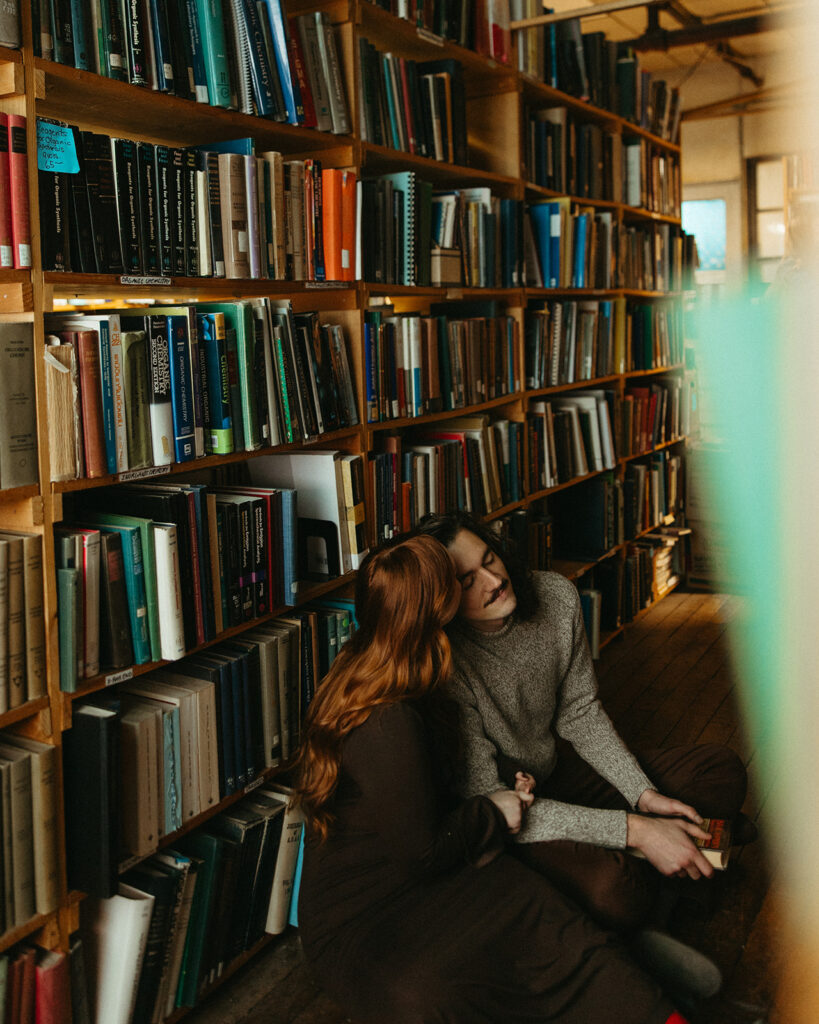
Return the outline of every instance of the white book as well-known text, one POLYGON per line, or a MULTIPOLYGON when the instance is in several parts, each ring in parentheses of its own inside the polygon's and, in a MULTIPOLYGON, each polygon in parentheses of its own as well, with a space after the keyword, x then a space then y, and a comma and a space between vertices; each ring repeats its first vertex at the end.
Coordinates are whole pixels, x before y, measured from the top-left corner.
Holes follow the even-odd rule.
POLYGON ((555 399, 554 404, 556 408, 575 408, 581 416, 588 417, 589 432, 583 436, 584 448, 586 452, 588 467, 591 471, 601 471, 604 467, 601 434, 598 416, 598 407, 596 398, 590 395, 574 393, 576 394, 555 399), (587 451, 586 436, 590 443, 587 451))
POLYGON ((282 829, 265 929, 267 934, 280 934, 287 927, 295 878, 296 868, 304 823, 304 814, 298 806, 290 804, 291 793, 283 787, 281 789, 269 787, 261 790, 264 795, 286 804, 282 829))
POLYGON ((162 659, 175 660, 185 655, 184 629, 177 533, 175 524, 152 523, 154 541, 157 590, 158 615, 160 631, 160 651, 162 659))
POLYGON ((124 883, 120 883, 118 894, 110 898, 87 902, 91 921, 90 961, 93 965, 91 976, 92 990, 96 993, 95 1024, 129 1024, 133 1013, 155 897, 124 883))
MULTIPOLYGON (((209 277, 213 275, 212 253, 209 208, 209 192, 208 175, 206 170, 196 170, 196 207, 198 250, 198 274, 202 277, 209 277)), ((197 87, 197 92, 202 88, 197 87)))
POLYGON ((247 242, 250 271, 250 277, 255 279, 262 278, 261 265, 259 208, 257 189, 257 171, 256 158, 245 154, 243 161, 246 201, 248 235, 247 242))
POLYGON ((120 315, 111 313, 107 318, 109 325, 109 340, 114 412, 114 424, 117 472, 127 471, 129 467, 126 416, 126 398, 124 356, 120 323, 120 315))

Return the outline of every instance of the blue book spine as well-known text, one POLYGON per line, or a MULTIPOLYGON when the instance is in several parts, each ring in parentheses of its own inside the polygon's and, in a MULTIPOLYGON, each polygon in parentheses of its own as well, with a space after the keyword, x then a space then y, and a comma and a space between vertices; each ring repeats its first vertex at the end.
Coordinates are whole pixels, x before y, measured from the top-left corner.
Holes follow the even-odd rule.
POLYGON ((272 77, 273 71, 270 65, 261 21, 254 0, 244 0, 241 4, 247 31, 250 51, 250 69, 254 100, 258 116, 271 117, 274 113, 274 106, 272 77))
POLYGON ((249 677, 249 658, 241 655, 240 659, 241 685, 241 701, 244 724, 243 732, 245 745, 244 758, 248 785, 255 779, 257 772, 254 756, 253 745, 253 729, 251 721, 253 711, 251 697, 251 685, 249 677))
POLYGON ((236 790, 234 736, 232 694, 230 678, 230 673, 227 666, 219 665, 220 680, 218 690, 219 709, 221 725, 222 755, 225 797, 236 790))
POLYGON ((572 285, 576 288, 586 288, 586 259, 588 215, 582 214, 575 217, 575 238, 574 243, 572 285))
POLYGON ((550 264, 551 252, 550 237, 551 211, 552 203, 535 203, 529 209, 535 243, 541 267, 541 274, 544 287, 553 287, 550 278, 550 264))
POLYGON ((295 590, 297 578, 296 559, 297 555, 296 532, 296 491, 292 489, 282 489, 283 560, 284 582, 284 601, 286 605, 291 606, 295 604, 296 597, 295 590))
POLYGON ((148 0, 155 53, 155 63, 156 85, 159 92, 174 92, 174 73, 169 28, 165 0, 148 0))
POLYGON ((213 454, 231 454, 234 450, 234 445, 230 401, 228 362, 224 339, 218 335, 215 314, 208 313, 197 315, 197 324, 204 348, 209 416, 210 420, 205 425, 205 437, 206 451, 213 454))
POLYGON ((391 86, 391 74, 388 60, 386 55, 382 55, 382 72, 385 83, 385 90, 387 101, 390 126, 390 136, 392 140, 392 148, 400 151, 401 148, 397 122, 397 113, 395 107, 391 86))
POLYGON ((245 720, 244 697, 242 681, 242 668, 239 657, 232 657, 229 663, 231 674, 231 689, 233 709, 234 743, 234 769, 237 789, 242 789, 247 785, 248 779, 245 755, 246 748, 245 741, 245 720))
POLYGON ((371 423, 378 422, 379 416, 379 407, 376 377, 375 373, 374 344, 375 326, 371 323, 365 323, 365 375, 366 387, 367 421, 371 423))
POLYGON ((200 555, 198 559, 198 572, 203 602, 203 617, 206 640, 212 640, 214 636, 214 617, 209 577, 209 539, 203 512, 203 494, 208 488, 203 484, 189 484, 194 497, 194 507, 195 519, 200 555))
POLYGON ((302 827, 299 843, 299 848, 294 875, 288 919, 288 924, 294 927, 298 927, 298 902, 302 872, 304 848, 304 828, 302 827))
POLYGON ((118 532, 122 539, 126 589, 134 652, 135 664, 145 664, 151 660, 148 611, 141 538, 138 528, 107 525, 104 532, 118 532))
POLYGON ((195 0, 196 14, 201 36, 209 100, 211 105, 229 108, 231 101, 230 75, 224 25, 224 15, 221 0, 195 0))
POLYGON ((295 125, 300 124, 299 111, 301 97, 296 95, 293 78, 291 76, 287 42, 286 27, 280 0, 264 0, 270 24, 271 33, 274 44, 275 58, 281 86, 284 97, 288 123, 295 125))
POLYGON ((194 95, 197 102, 209 104, 209 94, 205 64, 204 47, 197 17, 195 0, 185 0, 185 13, 190 40, 194 84, 194 95))
POLYGON ((116 444, 114 412, 113 385, 111 367, 111 356, 109 340, 109 326, 106 320, 99 321, 98 340, 101 374, 101 392, 107 472, 114 475, 117 471, 116 444))
POLYGON ((561 216, 560 205, 556 203, 550 203, 550 245, 549 268, 549 282, 544 277, 544 285, 548 287, 560 287, 561 259, 561 216))
POLYGON ((77 0, 71 0, 70 11, 74 52, 74 68, 94 71, 89 44, 90 37, 87 28, 82 3, 77 0))
MULTIPOLYGON (((192 383, 192 371, 188 341, 187 330, 177 330, 176 320, 187 324, 187 317, 165 316, 163 319, 168 332, 170 351, 170 365, 175 454, 177 462, 192 460, 195 454, 195 446, 192 383)), ((152 329, 155 317, 151 317, 152 329)))

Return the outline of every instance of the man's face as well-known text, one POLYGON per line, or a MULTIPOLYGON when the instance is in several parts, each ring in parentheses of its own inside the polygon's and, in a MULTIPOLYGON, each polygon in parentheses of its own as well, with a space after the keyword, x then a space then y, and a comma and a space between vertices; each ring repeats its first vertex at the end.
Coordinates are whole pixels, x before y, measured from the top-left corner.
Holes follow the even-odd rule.
POLYGON ((468 530, 460 530, 448 548, 455 564, 456 574, 462 590, 458 612, 468 623, 481 630, 492 631, 500 628, 516 607, 517 599, 504 564, 482 540, 468 530))

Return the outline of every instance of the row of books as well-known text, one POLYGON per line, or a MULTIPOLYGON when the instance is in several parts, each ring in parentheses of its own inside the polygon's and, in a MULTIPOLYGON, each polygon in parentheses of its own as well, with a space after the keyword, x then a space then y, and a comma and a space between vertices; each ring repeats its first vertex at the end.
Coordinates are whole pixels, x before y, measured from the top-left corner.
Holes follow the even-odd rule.
POLYGON ((46 647, 44 617, 44 585, 42 551, 42 539, 39 534, 31 534, 0 531, 0 714, 46 694, 46 647))
POLYGON ((624 479, 625 529, 627 538, 635 537, 647 530, 661 526, 677 514, 681 508, 683 477, 683 460, 681 455, 662 451, 654 453, 649 461, 631 463, 627 466, 624 479))
POLYGON ((465 90, 461 63, 453 59, 417 61, 379 50, 363 36, 358 38, 359 95, 361 118, 361 137, 365 141, 396 150, 462 166, 468 163, 465 90))
POLYGON ((417 28, 504 63, 509 63, 511 50, 508 3, 493 0, 477 0, 471 3, 465 3, 460 0, 427 0, 423 3, 416 3, 409 0, 370 0, 377 6, 400 18, 413 22, 417 28))
POLYGON ((368 422, 380 422, 452 410, 481 403, 520 390, 518 321, 512 316, 460 316, 432 310, 430 317, 417 314, 386 315, 381 309, 370 309, 365 314, 364 345, 368 422))
POLYGON ((626 323, 626 371, 653 370, 682 364, 684 354, 684 337, 682 311, 680 304, 673 303, 630 303, 627 308, 626 323))
POLYGON ((350 609, 318 606, 272 620, 172 666, 120 684, 115 693, 75 709, 76 738, 67 741, 65 760, 67 804, 80 815, 68 823, 67 850, 70 886, 102 897, 115 893, 117 873, 156 852, 165 840, 202 813, 215 810, 226 797, 252 787, 296 749, 300 723, 320 675, 352 632, 350 609), (93 822, 78 804, 88 797, 89 750, 99 729, 112 732, 117 752, 110 786, 123 797, 111 800, 107 820, 93 822), (81 787, 71 794, 67 786, 81 787), (331 623, 333 644, 328 641, 331 623))
POLYGON ((371 454, 369 468, 374 504, 376 535, 379 539, 387 539, 414 527, 426 513, 466 510, 483 516, 523 497, 523 423, 501 419, 491 421, 486 413, 472 416, 455 418, 413 433, 412 437, 384 436, 379 450, 371 454))
MULTIPOLYGON (((25 943, 0 956, 0 1019, 9 1024, 28 1024, 32 1021, 45 1021, 61 1024, 70 1020, 72 996, 69 954, 25 943)), ((90 1024, 89 1020, 74 1016, 72 1024, 90 1024)))
POLYGON ((489 525, 498 533, 506 547, 510 546, 522 564, 533 570, 549 571, 552 566, 553 517, 546 511, 533 506, 526 509, 516 509, 497 517, 489 525))
POLYGON ((244 138, 184 149, 108 136, 56 121, 38 119, 38 152, 48 155, 50 146, 59 146, 59 160, 40 159, 39 178, 43 264, 44 270, 158 276, 257 278, 300 280, 353 280, 355 267, 356 176, 353 172, 322 168, 320 160, 286 160, 275 150, 256 155, 254 139, 244 138))
POLYGON ((54 746, 3 730, 0 736, 0 835, 3 856, 0 865, 0 934, 20 927, 36 915, 52 913, 58 905, 59 875, 57 843, 58 829, 58 750, 54 746))
POLYGON ((288 18, 281 0, 250 2, 239 0, 145 0, 125 6, 111 0, 73 0, 69 5, 53 0, 39 0, 33 6, 33 37, 36 56, 197 102, 336 133, 350 132, 350 123, 335 32, 326 11, 288 18))
POLYGON ((357 567, 367 550, 364 517, 363 472, 361 457, 332 451, 314 451, 273 456, 252 465, 248 485, 137 484, 85 495, 75 521, 55 529, 59 617, 61 690, 73 692, 80 680, 158 660, 176 660, 195 647, 216 639, 224 630, 259 619, 295 602, 298 579, 330 578, 357 567))
POLYGON ((543 401, 531 402, 527 416, 528 426, 530 487, 532 491, 545 490, 590 473, 614 469, 617 461, 613 428, 615 395, 611 390, 591 389, 587 391, 575 391, 543 401))
POLYGON ((620 297, 613 300, 571 300, 547 302, 540 308, 528 309, 525 321, 525 387, 534 390, 598 378, 625 371, 627 363, 627 352, 629 317, 626 298, 620 297))
POLYGON ((54 315, 47 318, 46 391, 50 422, 55 428, 50 451, 51 479, 57 481, 137 471, 189 461, 210 454, 222 455, 305 440, 359 423, 353 368, 341 326, 322 322, 316 312, 293 313, 290 303, 264 299, 129 309, 96 315, 54 315))
POLYGON ((674 217, 680 216, 681 189, 678 159, 644 138, 625 138, 594 123, 583 121, 566 108, 561 106, 536 109, 529 113, 526 156, 529 179, 536 185, 577 197, 612 201, 674 217))
POLYGON ((295 910, 291 898, 301 848, 303 821, 299 813, 288 808, 290 790, 272 783, 257 790, 123 875, 111 896, 83 901, 80 934, 87 949, 90 996, 96 1010, 95 1019, 110 1024, 158 1024, 180 1008, 193 1006, 230 963, 261 939, 266 931, 274 934, 283 931, 295 910))
POLYGON ((619 224, 611 211, 601 210, 575 203, 567 196, 556 199, 530 204, 524 221, 525 277, 526 286, 548 288, 589 288, 602 289, 623 288, 664 292, 679 290, 682 286, 687 251, 683 234, 679 228, 667 223, 639 224, 619 224))
MULTIPOLYGON (((638 57, 628 44, 607 39, 602 31, 582 32, 580 19, 568 19, 561 22, 519 30, 516 36, 516 61, 518 70, 557 89, 610 111, 671 142, 678 140, 681 109, 678 90, 640 68, 638 57)), ((545 12, 540 0, 509 0, 512 22, 538 16, 545 12)))
POLYGON ((684 382, 678 377, 664 377, 655 382, 627 386, 621 399, 615 402, 615 446, 620 459, 652 451, 660 445, 677 440, 684 436, 683 402, 687 400, 684 382))
POLYGON ((27 161, 26 116, 19 114, 2 112, 0 116, 0 268, 26 269, 32 267, 32 246, 27 161))

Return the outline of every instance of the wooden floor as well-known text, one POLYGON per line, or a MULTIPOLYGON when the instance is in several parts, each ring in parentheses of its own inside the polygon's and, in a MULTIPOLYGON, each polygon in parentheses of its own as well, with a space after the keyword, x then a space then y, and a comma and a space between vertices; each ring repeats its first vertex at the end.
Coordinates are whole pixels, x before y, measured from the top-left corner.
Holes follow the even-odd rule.
MULTIPOLYGON (((680 592, 672 594, 628 629, 625 635, 604 648, 598 667, 601 697, 627 743, 642 746, 669 746, 677 743, 718 742, 732 745, 747 762, 753 783, 745 811, 759 823, 763 840, 736 852, 730 867, 712 888, 707 907, 686 901, 675 915, 671 931, 710 955, 722 970, 725 981, 721 994, 699 1011, 694 1024, 784 1024, 775 1007, 778 950, 775 895, 764 853, 765 819, 765 788, 754 777, 754 751, 744 736, 735 705, 735 687, 726 640, 727 623, 741 611, 737 599, 720 595, 680 592)), ((277 939, 185 1019, 192 1024, 344 1024, 346 1018, 318 988, 304 964, 295 932, 277 939)))

